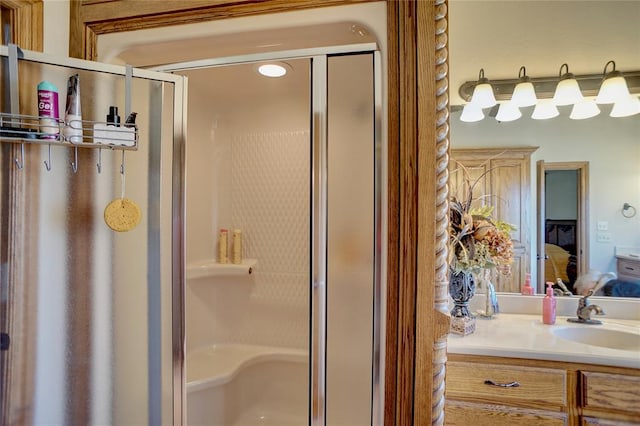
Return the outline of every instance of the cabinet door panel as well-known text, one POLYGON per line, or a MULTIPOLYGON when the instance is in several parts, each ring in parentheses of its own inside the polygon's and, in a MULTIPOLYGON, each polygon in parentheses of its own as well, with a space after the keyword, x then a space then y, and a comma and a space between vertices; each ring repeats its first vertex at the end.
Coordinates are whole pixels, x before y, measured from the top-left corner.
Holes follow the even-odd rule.
POLYGON ((515 244, 529 244, 528 231, 529 227, 523 225, 528 224, 526 212, 529 198, 528 194, 529 186, 528 166, 526 168, 523 160, 515 159, 503 159, 499 158, 491 161, 492 172, 490 173, 491 189, 491 198, 495 216, 504 221, 516 225, 517 229, 512 232, 511 237, 515 244))
POLYGON ((455 401, 448 401, 445 406, 445 424, 453 426, 459 425, 464 426, 474 425, 475 426, 506 426, 519 425, 528 426, 532 425, 541 426, 562 426, 568 424, 567 413, 556 413, 543 410, 529 409, 510 407, 499 405, 494 405, 470 403, 455 401))
POLYGON ((636 415, 640 415, 640 377, 583 371, 581 372, 582 394, 582 406, 587 409, 601 409, 635 413, 636 415))
POLYGON ((483 363, 455 362, 449 361, 447 365, 446 394, 448 398, 472 400, 476 402, 487 402, 498 401, 509 404, 560 410, 566 407, 566 370, 483 363), (487 379, 497 383, 519 382, 519 387, 501 387, 484 384, 487 379))

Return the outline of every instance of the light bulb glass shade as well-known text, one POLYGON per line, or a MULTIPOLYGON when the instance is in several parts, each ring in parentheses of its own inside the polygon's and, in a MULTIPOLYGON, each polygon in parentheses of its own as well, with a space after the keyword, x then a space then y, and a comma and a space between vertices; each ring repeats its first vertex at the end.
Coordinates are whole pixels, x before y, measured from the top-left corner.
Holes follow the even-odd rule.
POLYGON ((463 122, 476 122, 484 119, 484 114, 481 107, 471 103, 467 103, 464 107, 461 114, 460 119, 463 122))
POLYGON ((504 102, 506 103, 501 103, 497 114, 495 119, 500 122, 505 122, 514 121, 520 118, 522 114, 519 108, 512 102, 504 102))
POLYGON ((287 72, 287 69, 283 66, 279 64, 273 63, 263 64, 258 67, 258 72, 263 76, 275 78, 284 76, 287 72))
POLYGON ((487 83, 480 83, 475 86, 472 97, 470 103, 474 104, 482 108, 486 108, 491 107, 497 104, 493 90, 491 84, 487 83))
POLYGON ((615 103, 619 101, 624 101, 630 94, 626 81, 621 75, 610 77, 604 80, 600 88, 596 99, 596 103, 605 104, 615 103))
POLYGON ((534 87, 531 82, 521 82, 516 85, 512 96, 511 101, 515 106, 520 107, 526 107, 531 106, 536 104, 537 100, 534 87))
POLYGON ((554 103, 559 106, 575 104, 583 100, 583 96, 580 90, 577 80, 574 78, 567 78, 559 81, 554 94, 553 99, 554 103))
POLYGON ((634 115, 640 113, 640 98, 630 95, 623 100, 615 102, 610 113, 610 117, 625 117, 634 115))
POLYGON ((531 117, 532 119, 541 120, 553 118, 558 116, 559 112, 555 104, 552 99, 542 99, 538 101, 535 107, 531 117))
POLYGON ((597 105, 593 100, 588 100, 586 99, 582 101, 577 103, 573 107, 570 115, 570 119, 580 120, 581 119, 585 119, 597 116, 601 112, 597 105))

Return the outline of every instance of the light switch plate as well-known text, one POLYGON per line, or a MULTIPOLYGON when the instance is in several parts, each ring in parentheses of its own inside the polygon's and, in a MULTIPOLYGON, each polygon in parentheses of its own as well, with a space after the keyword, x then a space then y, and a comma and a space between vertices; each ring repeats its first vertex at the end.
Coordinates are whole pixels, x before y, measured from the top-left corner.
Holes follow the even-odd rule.
POLYGON ((598 232, 596 235, 596 241, 599 242, 603 243, 607 243, 612 241, 612 238, 611 233, 603 232, 598 232))
POLYGON ((608 229, 608 222, 606 221, 598 221, 597 224, 597 230, 600 231, 607 231, 608 229))

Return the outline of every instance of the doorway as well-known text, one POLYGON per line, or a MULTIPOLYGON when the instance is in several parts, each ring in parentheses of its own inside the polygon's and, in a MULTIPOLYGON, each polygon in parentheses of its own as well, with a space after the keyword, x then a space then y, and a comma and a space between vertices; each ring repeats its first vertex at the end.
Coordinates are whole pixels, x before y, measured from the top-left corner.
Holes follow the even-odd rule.
POLYGON ((545 282, 562 283, 571 293, 577 277, 588 271, 588 162, 545 162, 541 159, 537 164, 537 187, 538 215, 537 219, 538 239, 538 292, 544 292, 545 282))

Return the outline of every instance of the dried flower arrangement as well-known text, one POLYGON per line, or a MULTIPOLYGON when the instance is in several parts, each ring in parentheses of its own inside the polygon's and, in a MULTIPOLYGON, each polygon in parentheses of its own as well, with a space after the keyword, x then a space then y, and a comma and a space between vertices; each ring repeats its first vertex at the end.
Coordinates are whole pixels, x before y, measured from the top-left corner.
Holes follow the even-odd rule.
POLYGON ((473 202, 491 195, 483 195, 474 199, 474 190, 483 177, 494 169, 489 169, 473 180, 465 166, 457 162, 459 172, 463 172, 463 198, 459 198, 454 193, 450 198, 449 208, 450 220, 450 230, 449 265, 454 273, 465 272, 479 273, 484 269, 494 269, 505 275, 510 275, 510 265, 513 260, 513 245, 510 235, 516 228, 512 225, 493 217, 494 208, 490 206, 472 207, 473 202))

